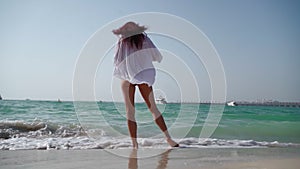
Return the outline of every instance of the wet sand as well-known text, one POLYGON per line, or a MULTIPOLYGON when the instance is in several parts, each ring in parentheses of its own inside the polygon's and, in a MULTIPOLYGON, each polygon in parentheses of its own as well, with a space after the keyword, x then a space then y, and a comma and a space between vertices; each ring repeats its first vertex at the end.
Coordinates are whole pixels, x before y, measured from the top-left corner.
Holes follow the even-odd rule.
POLYGON ((109 169, 118 169, 127 168, 134 169, 139 168, 146 169, 150 168, 163 169, 199 169, 239 169, 243 168, 248 169, 296 169, 300 168, 300 148, 196 148, 181 148, 179 149, 141 149, 137 150, 127 149, 103 150, 104 149, 86 150, 27 150, 5 151, 0 151, 0 168, 3 169, 56 169, 83 169, 81 168, 98 169, 102 168, 109 169))

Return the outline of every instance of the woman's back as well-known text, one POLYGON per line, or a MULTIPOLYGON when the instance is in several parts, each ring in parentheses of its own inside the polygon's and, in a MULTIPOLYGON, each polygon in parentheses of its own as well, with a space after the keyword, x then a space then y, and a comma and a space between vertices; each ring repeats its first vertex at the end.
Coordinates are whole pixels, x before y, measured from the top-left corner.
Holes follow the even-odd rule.
POLYGON ((124 80, 128 80, 129 82, 138 84, 142 83, 146 83, 150 86, 152 86, 154 82, 155 78, 155 71, 152 62, 156 61, 160 62, 162 59, 162 55, 150 39, 146 34, 138 34, 120 40, 118 44, 118 48, 114 60, 115 67, 114 72, 114 76, 124 80), (143 74, 146 70, 147 72, 143 74))

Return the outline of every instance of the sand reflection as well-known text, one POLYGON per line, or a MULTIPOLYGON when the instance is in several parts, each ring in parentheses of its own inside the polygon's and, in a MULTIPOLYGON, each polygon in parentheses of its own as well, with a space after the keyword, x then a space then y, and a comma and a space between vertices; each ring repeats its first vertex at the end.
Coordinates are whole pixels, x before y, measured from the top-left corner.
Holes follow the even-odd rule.
MULTIPOLYGON (((158 162, 157 165, 156 169, 166 169, 167 167, 168 162, 169 158, 169 154, 172 150, 173 149, 168 149, 168 150, 161 154, 158 162)), ((128 163, 128 169, 138 169, 138 158, 137 149, 133 149, 131 152, 128 163)))

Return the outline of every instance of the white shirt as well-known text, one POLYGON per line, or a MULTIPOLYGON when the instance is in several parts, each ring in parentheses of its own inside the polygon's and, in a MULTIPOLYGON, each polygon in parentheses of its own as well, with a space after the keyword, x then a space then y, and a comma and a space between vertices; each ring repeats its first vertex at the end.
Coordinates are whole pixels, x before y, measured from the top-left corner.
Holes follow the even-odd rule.
POLYGON ((150 87, 154 82, 155 74, 143 73, 144 72, 149 70, 154 71, 155 71, 154 67, 152 63, 154 61, 156 61, 161 62, 162 58, 162 55, 150 39, 145 34, 145 38, 141 49, 137 49, 135 46, 133 47, 127 42, 122 41, 122 39, 119 43, 119 46, 114 59, 114 64, 115 66, 113 75, 118 78, 125 80, 128 80, 130 83, 135 84, 147 83, 150 87), (143 76, 143 81, 140 81, 141 78, 137 77, 138 76, 143 76))

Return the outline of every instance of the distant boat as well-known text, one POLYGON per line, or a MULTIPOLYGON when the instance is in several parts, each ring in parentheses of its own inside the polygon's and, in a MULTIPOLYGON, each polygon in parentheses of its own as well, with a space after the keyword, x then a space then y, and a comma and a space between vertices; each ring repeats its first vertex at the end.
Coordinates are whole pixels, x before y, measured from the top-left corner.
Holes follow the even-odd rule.
POLYGON ((229 102, 228 101, 227 106, 236 106, 237 104, 233 101, 229 102))
POLYGON ((156 103, 159 104, 167 104, 167 102, 165 98, 161 96, 157 99, 156 98, 156 103))
POLYGON ((0 94, 0 100, 2 100, 2 96, 0 94))

